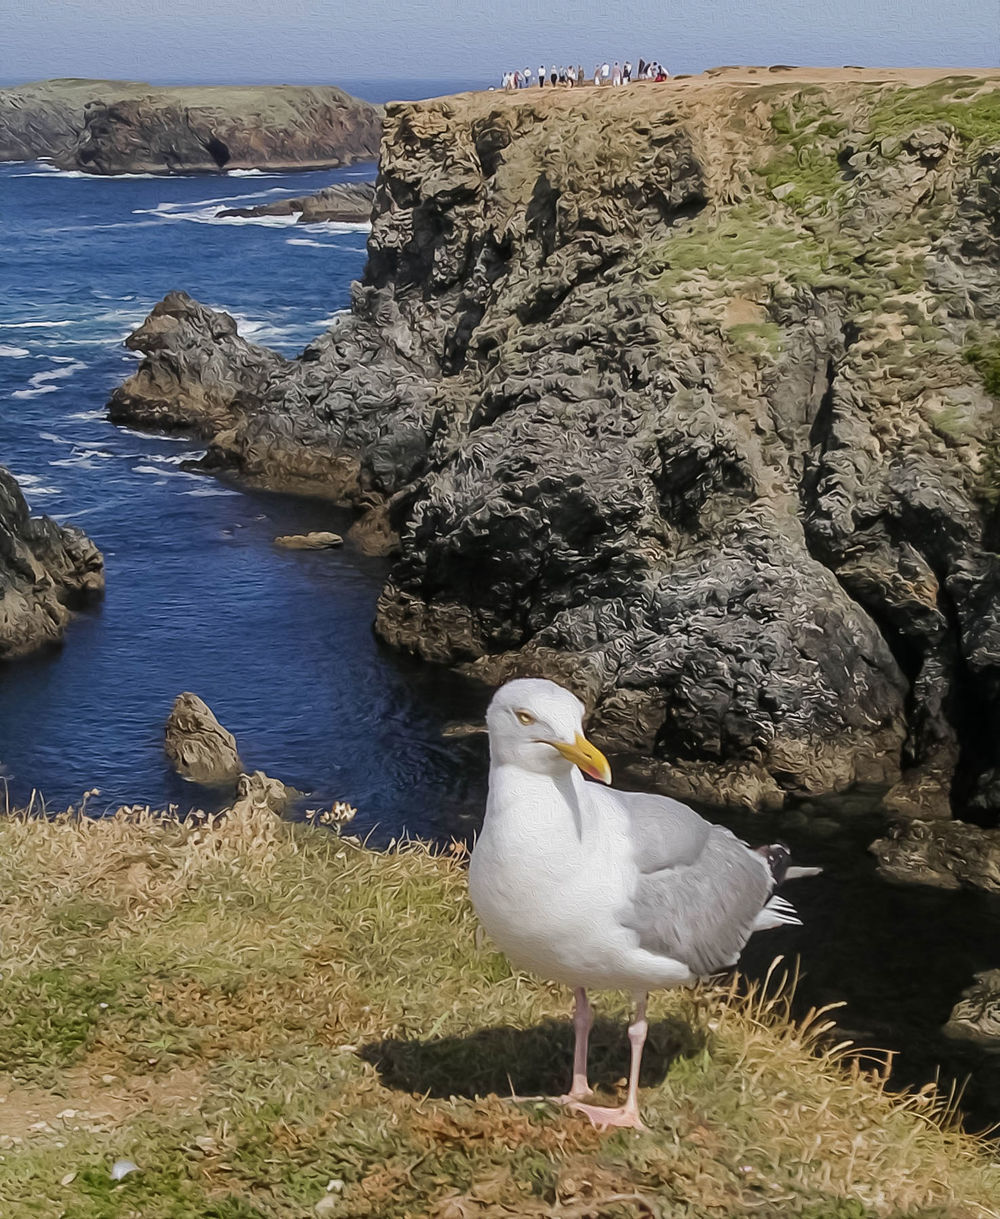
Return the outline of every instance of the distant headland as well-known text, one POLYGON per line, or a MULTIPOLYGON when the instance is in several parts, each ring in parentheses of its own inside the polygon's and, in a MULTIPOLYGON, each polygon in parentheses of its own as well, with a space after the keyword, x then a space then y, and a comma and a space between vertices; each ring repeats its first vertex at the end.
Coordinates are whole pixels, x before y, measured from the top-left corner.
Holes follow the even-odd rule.
POLYGON ((154 86, 139 82, 58 78, 0 90, 0 160, 50 159, 57 168, 101 175, 214 173, 256 169, 281 170, 327 168, 376 157, 378 151, 382 109, 332 86, 154 86))

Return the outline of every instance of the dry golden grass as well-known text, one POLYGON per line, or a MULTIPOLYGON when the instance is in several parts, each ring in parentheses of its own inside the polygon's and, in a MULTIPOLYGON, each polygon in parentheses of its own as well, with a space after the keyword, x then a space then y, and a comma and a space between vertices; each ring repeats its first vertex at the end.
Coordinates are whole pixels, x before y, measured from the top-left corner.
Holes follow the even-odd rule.
MULTIPOLYGON (((642 1098, 650 1132, 601 1135, 549 1103, 516 1104, 504 1096, 556 1092, 564 1087, 572 1049, 566 992, 512 972, 503 958, 477 941, 460 851, 437 855, 413 845, 382 855, 318 829, 286 825, 246 800, 230 816, 187 825, 134 808, 104 820, 7 818, 0 823, 0 1072, 0 1215, 78 1219, 242 1219, 317 1215, 465 1219, 522 1216, 570 1217, 800 1215, 818 1219, 999 1215, 1000 1170, 988 1146, 956 1130, 933 1095, 894 1096, 841 1048, 824 1045, 830 1027, 823 1013, 796 1025, 778 983, 743 994, 739 984, 656 996, 642 1098), (114 1184, 108 1170, 119 1156, 133 1159, 141 1170, 114 1184)), ((614 1094, 627 1060, 623 1004, 603 995, 593 1048, 593 1078, 614 1094)))

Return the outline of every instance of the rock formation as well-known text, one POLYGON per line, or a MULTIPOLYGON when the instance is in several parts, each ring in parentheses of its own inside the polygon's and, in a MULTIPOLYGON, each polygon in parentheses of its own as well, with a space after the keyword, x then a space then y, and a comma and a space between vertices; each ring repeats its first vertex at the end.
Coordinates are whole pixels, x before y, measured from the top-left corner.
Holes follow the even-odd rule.
POLYGON ((159 87, 136 82, 54 80, 0 90, 0 159, 51 158, 58 167, 98 174, 216 172, 252 168, 285 170, 337 166, 376 156, 381 122, 381 109, 328 86, 213 86, 159 87))
POLYGON ((374 200, 374 184, 366 182, 334 184, 310 195, 252 206, 220 209, 215 215, 223 218, 232 217, 296 216, 298 223, 306 224, 328 222, 351 223, 368 223, 374 200))
POLYGON ((943 1030, 945 1034, 956 1039, 969 1041, 1000 1051, 1000 969, 981 971, 975 975, 973 984, 962 993, 962 997, 952 1010, 950 1017, 943 1030))
POLYGON ((178 774, 195 782, 214 785, 231 782, 241 775, 243 770, 234 736, 221 725, 211 710, 201 698, 189 691, 177 696, 165 726, 165 750, 169 760, 178 774))
POLYGON ((103 558, 95 545, 79 528, 59 526, 48 517, 32 517, 15 478, 0 466, 0 660, 20 656, 59 640, 70 618, 70 610, 99 595, 104 589, 103 558))
POLYGON ((394 562, 377 610, 377 632, 393 645, 496 681, 517 673, 546 673, 574 687, 594 710, 594 734, 609 748, 647 755, 674 792, 762 807, 867 781, 891 786, 896 808, 926 817, 1000 805, 1000 653, 997 416, 1000 383, 1000 76, 958 75, 788 70, 777 77, 733 73, 637 88, 464 97, 388 107, 365 281, 354 288, 351 311, 293 362, 240 341, 230 319, 173 293, 129 341, 148 357, 112 400, 113 418, 187 427, 211 439, 207 462, 277 486, 303 482, 364 512, 358 529, 393 546, 394 562))
POLYGON ((916 820, 895 825, 887 836, 873 843, 871 849, 878 860, 878 870, 886 879, 950 889, 975 888, 1000 894, 1000 830, 988 829, 958 821, 944 820, 929 822, 916 820))
POLYGON ((325 531, 314 531, 306 534, 296 535, 283 535, 275 537, 274 544, 289 549, 329 549, 343 545, 343 538, 336 533, 325 531))

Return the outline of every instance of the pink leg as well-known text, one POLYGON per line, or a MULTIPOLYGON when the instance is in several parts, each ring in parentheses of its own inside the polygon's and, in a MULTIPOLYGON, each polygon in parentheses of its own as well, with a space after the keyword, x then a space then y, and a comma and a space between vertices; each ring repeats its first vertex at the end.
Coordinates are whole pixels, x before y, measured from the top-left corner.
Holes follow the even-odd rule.
POLYGON ((559 1098, 561 1103, 572 1104, 592 1094, 587 1077, 587 1064, 589 1035, 593 1021, 592 1011, 587 998, 585 989, 581 987, 575 990, 575 1000, 574 1021, 575 1041, 572 1085, 569 1093, 559 1098))
POLYGON ((639 1112, 638 1099, 638 1085, 642 1053, 648 1029, 646 1018, 647 995, 637 996, 636 1016, 628 1031, 631 1050, 631 1062, 627 1096, 625 1106, 615 1109, 607 1108, 575 1102, 571 1107, 584 1114, 599 1129, 611 1126, 632 1128, 641 1130, 645 1129, 639 1112))

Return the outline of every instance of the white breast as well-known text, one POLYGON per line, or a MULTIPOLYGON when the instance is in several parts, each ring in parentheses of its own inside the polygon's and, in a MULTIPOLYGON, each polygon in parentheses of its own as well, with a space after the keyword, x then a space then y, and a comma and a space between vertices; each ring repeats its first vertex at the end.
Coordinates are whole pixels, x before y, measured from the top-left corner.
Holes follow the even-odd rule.
POLYGON ((571 807, 552 780, 543 776, 491 777, 491 793, 485 826, 471 857, 469 879, 470 895, 485 930, 514 965, 572 986, 632 986, 637 935, 619 921, 635 879, 629 846, 614 818, 588 820, 585 808, 571 807))

